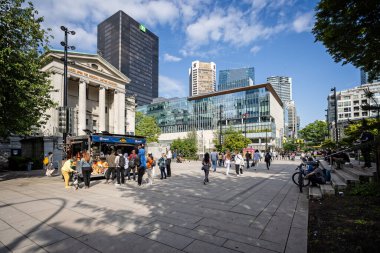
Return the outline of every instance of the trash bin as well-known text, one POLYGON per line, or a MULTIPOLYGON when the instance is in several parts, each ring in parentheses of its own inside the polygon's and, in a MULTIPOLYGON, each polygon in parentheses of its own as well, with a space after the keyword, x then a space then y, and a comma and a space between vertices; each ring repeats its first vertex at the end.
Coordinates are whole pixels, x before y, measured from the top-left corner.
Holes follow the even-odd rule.
POLYGON ((29 171, 31 171, 33 167, 33 162, 28 162, 27 169, 29 171))

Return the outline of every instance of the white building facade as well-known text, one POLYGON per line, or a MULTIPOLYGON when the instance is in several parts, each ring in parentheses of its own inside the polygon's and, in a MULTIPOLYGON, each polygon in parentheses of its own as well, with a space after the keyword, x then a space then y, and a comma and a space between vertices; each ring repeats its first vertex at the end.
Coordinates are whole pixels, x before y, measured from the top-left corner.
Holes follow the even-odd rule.
POLYGON ((190 69, 189 70, 189 96, 193 96, 210 93, 216 91, 216 64, 213 62, 208 63, 208 62, 193 61, 190 69))

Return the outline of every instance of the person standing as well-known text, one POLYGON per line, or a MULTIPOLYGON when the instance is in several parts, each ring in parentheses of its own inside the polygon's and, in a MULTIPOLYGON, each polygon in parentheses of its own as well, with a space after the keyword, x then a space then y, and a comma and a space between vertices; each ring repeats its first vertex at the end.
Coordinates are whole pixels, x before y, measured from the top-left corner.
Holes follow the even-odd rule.
POLYGON ((47 157, 48 159, 48 161, 46 167, 46 176, 52 176, 53 173, 55 169, 54 168, 53 161, 54 163, 53 158, 53 153, 51 152, 49 152, 47 157))
POLYGON ((251 154, 247 151, 245 155, 247 167, 248 170, 249 167, 249 163, 251 158, 251 154))
POLYGON ((229 175, 229 171, 231 166, 231 155, 230 151, 227 151, 226 155, 225 156, 226 175, 228 176, 229 175))
POLYGON ((145 150, 142 145, 139 145, 138 148, 138 152, 139 164, 140 162, 138 169, 138 185, 141 186, 142 182, 143 174, 144 176, 147 164, 146 163, 145 150))
POLYGON ((80 162, 80 168, 82 172, 85 188, 89 188, 90 186, 90 178, 92 170, 92 160, 89 153, 85 151, 84 153, 83 151, 83 156, 80 162))
POLYGON ((124 171, 125 162, 126 164, 125 159, 120 149, 119 151, 118 149, 117 154, 117 155, 115 159, 116 171, 116 175, 117 181, 115 185, 117 187, 121 185, 122 183, 124 186, 125 182, 124 171))
POLYGON ((368 129, 368 125, 366 120, 364 119, 363 118, 361 128, 362 132, 360 138, 361 147, 361 151, 363 155, 364 161, 364 166, 361 168, 369 168, 372 166, 371 163, 371 155, 370 157, 371 149, 370 142, 374 140, 374 136, 368 129))
POLYGON ((133 175, 133 179, 135 182, 136 178, 136 170, 137 162, 136 164, 137 157, 136 152, 137 151, 133 150, 132 151, 128 158, 128 163, 127 176, 129 181, 130 179, 130 174, 132 170, 133 175))
POLYGON ((218 156, 218 152, 217 154, 216 149, 214 149, 213 152, 212 151, 210 155, 213 171, 213 172, 217 172, 216 171, 218 156))
POLYGON ((243 172, 241 166, 242 168, 242 164, 244 164, 244 160, 241 154, 236 149, 235 154, 235 168, 236 174, 237 176, 241 176, 242 172, 243 172), (240 174, 239 172, 240 170, 240 174))
POLYGON ((73 159, 68 159, 68 161, 67 159, 61 169, 62 176, 64 177, 65 187, 67 189, 71 188, 70 187, 69 184, 70 174, 72 173, 76 173, 76 171, 70 167, 73 161, 73 159))
POLYGON ((207 182, 208 184, 209 182, 209 178, 208 178, 211 165, 210 157, 209 153, 206 152, 203 159, 202 164, 202 169, 204 172, 205 176, 203 182, 205 186, 207 182))
POLYGON ((153 183, 153 165, 155 162, 152 154, 150 153, 149 152, 147 159, 147 171, 148 179, 147 183, 150 185, 154 184, 153 183))
POLYGON ((110 177, 112 182, 113 182, 116 176, 115 175, 115 170, 116 166, 115 161, 116 158, 114 149, 113 151, 112 149, 111 154, 107 155, 106 160, 108 164, 108 169, 105 174, 105 178, 106 178, 105 184, 108 184, 109 182, 110 177))
POLYGON ((158 164, 161 174, 161 178, 159 179, 163 180, 161 179, 165 179, 167 178, 165 170, 166 168, 166 160, 165 153, 162 153, 162 155, 160 159, 158 160, 158 164))
POLYGON ((254 161, 255 171, 258 167, 258 165, 261 158, 260 154, 258 150, 256 150, 254 154, 254 158, 253 156, 254 161))
POLYGON ((171 167, 172 153, 170 149, 167 150, 166 159, 166 165, 167 173, 167 177, 171 177, 171 167))
POLYGON ((268 151, 265 155, 264 161, 265 159, 267 169, 269 170, 271 164, 271 160, 272 158, 269 152, 268 151))

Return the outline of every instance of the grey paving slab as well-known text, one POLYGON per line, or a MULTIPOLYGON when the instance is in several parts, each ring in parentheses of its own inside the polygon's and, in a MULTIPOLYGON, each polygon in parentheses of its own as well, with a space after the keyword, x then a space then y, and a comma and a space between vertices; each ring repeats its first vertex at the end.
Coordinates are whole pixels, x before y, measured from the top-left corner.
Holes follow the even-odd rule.
POLYGON ((11 228, 4 230, 0 231, 0 239, 1 243, 7 247, 8 249, 13 250, 21 248, 32 245, 36 244, 31 240, 20 233, 16 230, 12 228, 11 228))
POLYGON ((32 232, 27 235, 28 237, 29 238, 37 244, 41 246, 44 246, 69 238, 69 235, 65 234, 62 232, 49 226, 45 225, 43 225, 37 230, 32 232))
POLYGON ((180 250, 184 249, 187 246, 194 240, 191 238, 174 233, 164 230, 158 229, 145 236, 146 237, 156 241, 162 243, 180 250))
POLYGON ((7 223, 0 219, 0 231, 3 230, 11 228, 10 227, 7 223))
POLYGON ((290 232, 288 241, 286 246, 285 253, 306 253, 307 251, 307 230, 293 227, 290 232))
POLYGON ((6 247, 6 246, 0 242, 0 253, 7 253, 12 252, 7 248, 6 247))
POLYGON ((216 235, 228 239, 230 239, 237 242, 242 242, 242 243, 251 245, 257 247, 277 252, 283 252, 285 247, 286 246, 278 243, 263 240, 243 235, 240 235, 235 233, 223 231, 219 231, 216 235))
POLYGON ((259 238, 265 240, 279 243, 284 244, 286 243, 290 229, 292 221, 292 217, 282 216, 273 216, 271 220, 268 224, 259 238))
POLYGON ((72 238, 68 238, 68 239, 63 240, 45 247, 44 248, 47 252, 62 253, 70 252, 87 253, 92 253, 99 252, 87 245, 77 240, 72 238))
POLYGON ((43 248, 38 245, 30 245, 28 246, 11 251, 14 253, 32 253, 30 252, 37 253, 47 253, 47 251, 43 249, 43 248))
POLYGON ((237 251, 233 250, 218 246, 208 243, 196 240, 183 250, 186 252, 193 253, 208 253, 212 252, 225 253, 236 253, 240 251, 237 251))
POLYGON ((262 248, 257 247, 239 242, 231 240, 228 240, 224 245, 224 247, 239 251, 239 252, 250 253, 274 253, 274 251, 269 250, 262 248))
POLYGON ((193 230, 195 230, 202 233, 207 233, 212 235, 216 234, 218 230, 214 228, 209 227, 201 225, 199 226, 198 226, 193 230))
POLYGON ((232 232, 239 234, 246 235, 250 236, 254 238, 258 238, 261 234, 261 230, 253 228, 248 227, 244 227, 237 225, 224 221, 219 221, 205 218, 201 220, 198 224, 214 228, 220 230, 222 230, 232 232))

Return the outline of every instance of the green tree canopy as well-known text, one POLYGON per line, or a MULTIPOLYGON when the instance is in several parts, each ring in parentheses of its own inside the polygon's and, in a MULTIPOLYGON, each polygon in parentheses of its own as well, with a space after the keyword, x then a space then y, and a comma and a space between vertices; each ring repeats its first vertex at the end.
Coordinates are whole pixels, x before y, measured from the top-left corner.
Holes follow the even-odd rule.
POLYGON ((147 140, 147 142, 158 142, 159 135, 161 134, 161 130, 157 124, 155 119, 153 117, 147 116, 140 112, 136 112, 136 135, 145 136, 147 140))
POLYGON ((38 13, 34 8, 32 2, 23 7, 23 0, 2 0, 0 6, 0 78, 1 82, 0 89, 0 136, 5 137, 11 134, 29 134, 34 127, 39 127, 47 121, 48 117, 45 113, 46 110, 54 105, 49 94, 52 88, 48 79, 48 73, 43 73, 40 70, 43 65, 41 55, 47 48, 48 40, 49 36, 45 30, 41 28, 43 17, 37 17, 38 13))
POLYGON ((305 141, 310 142, 314 145, 318 145, 322 143, 327 135, 328 134, 327 129, 327 124, 325 121, 317 120, 314 122, 309 124, 301 130, 299 132, 300 135, 305 141))
POLYGON ((343 61, 343 64, 351 63, 358 68, 362 68, 369 73, 370 81, 380 74, 380 35, 379 31, 380 23, 379 15, 380 11, 380 1, 376 0, 369 0, 365 1, 357 0, 321 0, 316 8, 316 21, 313 30, 316 40, 322 42, 327 49, 328 53, 332 56, 335 62, 339 62, 343 61))
MULTIPOLYGON (((351 146, 355 141, 359 140, 362 132, 363 132, 362 127, 362 122, 361 120, 359 121, 351 122, 346 128, 345 126, 344 133, 345 137, 342 139, 341 144, 345 146, 351 146)), ((376 137, 379 133, 379 128, 376 119, 366 119, 368 127, 368 131, 370 131, 376 137)))
POLYGON ((292 141, 288 141, 290 142, 285 142, 283 145, 284 152, 285 151, 293 151, 297 150, 297 144, 292 141))
POLYGON ((198 149, 197 142, 197 136, 195 131, 191 131, 193 132, 188 133, 187 137, 183 139, 177 138, 179 139, 174 140, 172 144, 171 145, 171 150, 177 150, 177 152, 188 158, 196 158, 197 153, 198 149))
POLYGON ((222 151, 230 150, 232 152, 235 150, 239 150, 239 151, 248 146, 251 142, 250 138, 245 138, 241 131, 237 131, 230 127, 223 132, 223 142, 222 147, 218 147, 219 150, 222 151))

